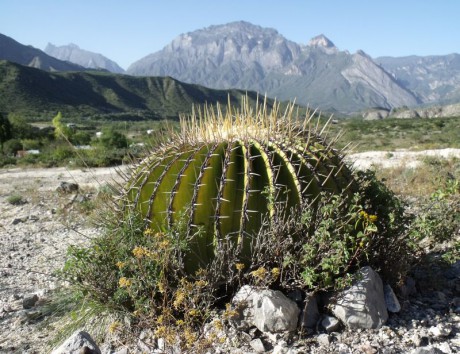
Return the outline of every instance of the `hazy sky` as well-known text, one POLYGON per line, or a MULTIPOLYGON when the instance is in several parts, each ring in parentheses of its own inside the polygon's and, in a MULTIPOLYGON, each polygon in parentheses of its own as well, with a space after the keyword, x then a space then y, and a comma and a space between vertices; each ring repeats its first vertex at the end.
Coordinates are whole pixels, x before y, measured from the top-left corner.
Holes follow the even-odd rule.
POLYGON ((243 20, 265 27, 275 28, 283 36, 298 43, 307 43, 313 36, 323 33, 341 50, 355 51, 361 49, 373 57, 381 56, 434 55, 460 53, 460 0, 263 0, 164 0, 160 1, 146 0, 0 0, 0 32, 23 44, 30 45, 43 50, 48 42, 58 45, 74 43, 84 49, 100 53, 115 61, 125 69, 136 60, 161 49, 180 34, 214 25, 243 20))

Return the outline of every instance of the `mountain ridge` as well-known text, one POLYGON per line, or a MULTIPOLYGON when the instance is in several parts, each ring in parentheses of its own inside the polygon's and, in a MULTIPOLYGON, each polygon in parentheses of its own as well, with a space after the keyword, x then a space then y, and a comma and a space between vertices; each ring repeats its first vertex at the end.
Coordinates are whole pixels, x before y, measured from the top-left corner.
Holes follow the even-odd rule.
POLYGON ((0 34, 0 60, 5 60, 32 67, 48 71, 80 71, 87 70, 83 67, 69 62, 62 61, 55 58, 34 47, 24 45, 16 41, 12 38, 2 34, 0 34))
POLYGON ((115 62, 109 59, 101 54, 82 49, 77 45, 73 43, 61 46, 55 46, 54 44, 48 43, 44 50, 45 53, 60 60, 71 62, 89 69, 100 69, 107 70, 114 73, 124 73, 124 70, 115 62))
POLYGON ((414 106, 421 103, 413 93, 403 87, 388 73, 368 56, 360 52, 351 55, 346 51, 341 51, 324 35, 317 36, 310 41, 310 45, 301 45, 287 39, 271 28, 265 28, 242 21, 221 25, 213 26, 180 35, 161 50, 146 56, 128 67, 127 73, 133 75, 168 75, 185 82, 201 84, 213 88, 230 88, 235 87, 257 91, 282 100, 297 98, 297 102, 325 109, 334 109, 340 112, 349 113, 376 106, 384 107, 389 109, 402 105, 414 106), (373 75, 369 79, 367 72, 373 75))

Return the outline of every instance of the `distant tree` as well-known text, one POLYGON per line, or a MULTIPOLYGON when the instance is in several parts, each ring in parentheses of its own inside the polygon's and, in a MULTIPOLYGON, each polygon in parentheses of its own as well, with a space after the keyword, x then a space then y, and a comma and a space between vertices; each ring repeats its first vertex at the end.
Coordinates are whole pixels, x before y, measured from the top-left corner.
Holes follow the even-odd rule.
POLYGON ((3 146, 6 141, 12 138, 12 133, 11 124, 8 118, 4 117, 2 113, 0 113, 0 148, 3 152, 3 146))
POLYGON ((91 136, 89 133, 82 131, 78 131, 74 133, 73 133, 70 139, 71 143, 77 145, 87 145, 89 144, 91 140, 91 136))
POLYGON ((99 139, 100 144, 103 146, 108 149, 113 148, 127 148, 128 146, 128 141, 125 135, 115 130, 111 129, 108 129, 103 131, 101 136, 99 139))
POLYGON ((13 138, 5 142, 3 146, 3 150, 5 155, 14 156, 19 150, 23 150, 23 146, 20 140, 16 139, 13 138))
POLYGON ((13 138, 20 139, 37 139, 39 131, 39 129, 26 122, 22 117, 14 113, 10 113, 8 116, 9 121, 11 122, 13 138))

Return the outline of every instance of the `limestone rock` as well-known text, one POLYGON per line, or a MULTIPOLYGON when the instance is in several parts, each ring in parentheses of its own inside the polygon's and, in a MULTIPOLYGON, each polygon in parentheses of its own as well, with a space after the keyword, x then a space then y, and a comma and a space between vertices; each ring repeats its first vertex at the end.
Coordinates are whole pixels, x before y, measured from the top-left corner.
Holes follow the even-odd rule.
POLYGON ((452 326, 445 324, 437 324, 439 325, 430 327, 429 332, 430 334, 436 338, 446 337, 449 336, 452 331, 452 326))
POLYGON ((381 327, 388 319, 388 314, 385 302, 382 282, 379 276, 372 268, 367 266, 362 268, 359 272, 358 278, 351 287, 345 290, 340 294, 337 302, 333 307, 333 314, 342 321, 348 328, 352 329, 365 328, 363 329, 377 328, 381 327))
POLYGON ((250 346, 258 353, 262 353, 266 352, 266 349, 261 339, 259 338, 255 338, 257 339, 254 339, 250 342, 250 346))
POLYGON ((249 285, 243 285, 235 295, 232 300, 232 307, 237 311, 238 315, 231 318, 231 323, 238 329, 242 330, 246 330, 253 326, 254 326, 254 312, 253 301, 257 291, 257 289, 249 285))
POLYGON ((318 344, 322 346, 327 346, 331 343, 331 339, 330 335, 323 333, 318 335, 317 340, 318 344))
POLYGON ((282 293, 280 291, 268 290, 262 290, 256 294, 253 300, 254 312, 254 325, 262 332, 271 332, 275 333, 279 332, 294 331, 297 327, 298 319, 300 311, 296 303, 289 299, 282 293))
POLYGON ((78 354, 82 353, 89 354, 101 354, 100 349, 88 333, 83 331, 76 331, 72 336, 67 339, 61 346, 54 350, 53 350, 52 354, 78 354))

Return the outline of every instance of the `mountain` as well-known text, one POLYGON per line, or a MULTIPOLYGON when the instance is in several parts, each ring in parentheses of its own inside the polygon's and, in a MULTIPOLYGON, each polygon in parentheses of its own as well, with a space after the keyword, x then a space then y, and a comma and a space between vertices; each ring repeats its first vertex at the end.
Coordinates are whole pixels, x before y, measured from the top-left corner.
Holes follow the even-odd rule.
POLYGON ((128 68, 127 73, 133 75, 167 75, 188 83, 195 83, 214 88, 235 88, 254 90, 282 100, 291 100, 297 97, 297 102, 326 110, 335 110, 346 113, 354 112, 371 107, 381 107, 389 109, 403 105, 412 106, 419 104, 420 100, 400 84, 380 66, 362 51, 352 54, 340 50, 324 35, 317 36, 306 45, 301 45, 286 39, 275 30, 254 25, 247 22, 234 22, 225 25, 213 26, 181 35, 160 51, 149 55, 134 63, 128 68))
POLYGON ((107 58, 100 54, 81 49, 76 45, 71 43, 71 44, 63 46, 56 46, 50 43, 49 42, 45 49, 45 53, 60 60, 66 61, 77 64, 86 68, 95 69, 103 69, 115 73, 124 73, 124 70, 115 62, 107 58))
POLYGON ((7 36, 0 34, 0 60, 6 60, 20 64, 48 71, 78 71, 85 70, 85 68, 81 66, 68 62, 62 61, 48 55, 40 50, 33 47, 24 45, 7 36))
POLYGON ((388 57, 381 57, 375 59, 385 70, 392 74, 397 82, 414 92, 421 101, 426 104, 444 104, 460 102, 460 54, 450 54, 442 56, 428 56, 388 57))
MULTIPOLYGON (((183 83, 169 77, 136 77, 95 71, 77 72, 49 72, 6 61, 0 61, 0 112, 11 113, 18 113, 30 120, 48 119, 60 111, 67 117, 91 117, 97 119, 177 119, 180 113, 187 113, 191 111, 192 105, 217 104, 227 105, 228 99, 235 104, 239 104, 246 93, 252 105, 257 99, 257 93, 237 90, 215 90, 196 85, 183 83)), ((268 107, 273 106, 273 100, 268 100, 268 107)))

